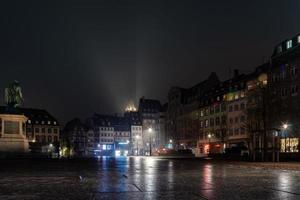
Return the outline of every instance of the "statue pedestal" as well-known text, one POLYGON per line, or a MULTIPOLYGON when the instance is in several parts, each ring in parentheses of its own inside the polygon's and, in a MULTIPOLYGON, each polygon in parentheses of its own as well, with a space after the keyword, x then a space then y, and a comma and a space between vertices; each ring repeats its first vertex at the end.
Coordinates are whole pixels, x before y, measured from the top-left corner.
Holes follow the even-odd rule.
POLYGON ((27 119, 24 115, 20 114, 0 114, 0 152, 7 152, 24 153, 28 152, 29 148, 29 144, 27 139, 26 138, 25 127, 25 123, 27 119))

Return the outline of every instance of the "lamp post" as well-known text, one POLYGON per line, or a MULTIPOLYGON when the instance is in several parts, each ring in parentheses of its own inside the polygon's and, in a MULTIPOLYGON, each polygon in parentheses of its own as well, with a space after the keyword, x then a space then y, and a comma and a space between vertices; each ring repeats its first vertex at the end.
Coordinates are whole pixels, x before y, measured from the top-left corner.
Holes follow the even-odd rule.
POLYGON ((286 123, 285 122, 282 126, 282 128, 284 131, 284 140, 285 138, 284 142, 285 140, 285 145, 284 150, 286 153, 286 146, 287 136, 286 132, 288 128, 288 124, 286 123))
POLYGON ((137 151, 136 155, 138 156, 139 155, 138 144, 139 135, 136 135, 136 145, 137 151))
POLYGON ((208 140, 209 148, 209 152, 208 152, 210 155, 210 148, 211 150, 210 143, 211 134, 208 134, 208 140))
POLYGON ((172 149, 173 149, 173 140, 171 138, 169 141, 170 145, 169 148, 172 149))
POLYGON ((149 152, 150 150, 149 155, 152 156, 152 136, 151 138, 152 134, 152 128, 150 128, 148 129, 150 141, 149 143, 150 145, 149 152))

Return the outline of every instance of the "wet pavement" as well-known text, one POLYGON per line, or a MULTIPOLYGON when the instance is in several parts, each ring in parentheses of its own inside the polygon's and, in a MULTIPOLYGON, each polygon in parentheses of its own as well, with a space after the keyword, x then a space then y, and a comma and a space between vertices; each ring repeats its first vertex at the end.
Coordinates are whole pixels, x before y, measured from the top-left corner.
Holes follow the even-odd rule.
POLYGON ((142 157, 112 158, 107 157, 96 160, 47 160, 43 159, 39 160, 0 160, 0 199, 54 199, 58 200, 63 199, 105 199, 109 200, 120 199, 138 200, 145 199, 174 199, 178 200, 225 199, 231 200, 240 199, 300 199, 300 170, 287 170, 284 168, 277 168, 245 163, 235 163, 216 161, 208 161, 196 159, 170 159, 142 157))

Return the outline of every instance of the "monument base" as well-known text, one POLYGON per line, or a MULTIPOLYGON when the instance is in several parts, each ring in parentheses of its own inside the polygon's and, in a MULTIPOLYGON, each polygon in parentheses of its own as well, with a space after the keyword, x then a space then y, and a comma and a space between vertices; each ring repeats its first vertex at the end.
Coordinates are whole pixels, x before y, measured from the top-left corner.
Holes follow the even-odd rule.
POLYGON ((27 139, 26 140, 25 127, 25 123, 28 119, 22 114, 0 114, 1 129, 0 136, 0 152, 17 153, 27 153, 29 150, 29 143, 27 139))
POLYGON ((1 137, 0 140, 0 152, 20 152, 24 153, 28 152, 29 148, 29 144, 27 139, 21 138, 13 138, 5 137, 7 138, 1 137))

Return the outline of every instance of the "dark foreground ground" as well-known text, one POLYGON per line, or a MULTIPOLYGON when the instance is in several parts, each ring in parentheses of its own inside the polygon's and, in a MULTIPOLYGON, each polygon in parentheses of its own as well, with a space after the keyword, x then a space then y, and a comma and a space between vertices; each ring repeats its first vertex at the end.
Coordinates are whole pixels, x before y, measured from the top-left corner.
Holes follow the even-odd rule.
POLYGON ((119 199, 128 199, 132 200, 149 199, 176 199, 180 200, 207 199, 226 199, 230 200, 239 199, 249 199, 253 200, 264 199, 300 199, 300 163, 274 165, 274 164, 247 163, 212 161, 207 161, 195 159, 173 159, 151 158, 142 157, 136 158, 102 158, 98 160, 10 160, 0 160, 0 199, 18 199, 22 200, 29 199, 106 199, 110 200, 119 199))

